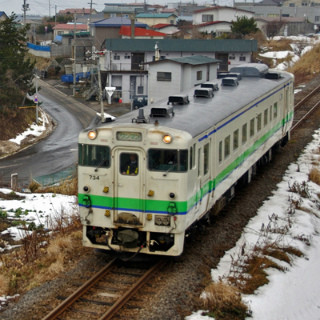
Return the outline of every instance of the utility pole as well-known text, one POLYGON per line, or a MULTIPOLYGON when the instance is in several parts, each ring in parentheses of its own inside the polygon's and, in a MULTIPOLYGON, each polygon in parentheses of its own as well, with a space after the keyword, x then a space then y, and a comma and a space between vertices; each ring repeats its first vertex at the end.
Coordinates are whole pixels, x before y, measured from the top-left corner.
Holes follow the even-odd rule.
POLYGON ((89 1, 91 2, 87 4, 90 4, 90 11, 89 20, 89 24, 90 26, 92 15, 92 8, 93 4, 97 4, 95 3, 93 3, 92 0, 89 1))
POLYGON ((101 115, 101 122, 104 122, 104 111, 103 96, 102 91, 101 76, 100 65, 100 61, 98 58, 97 63, 98 78, 99 92, 100 99, 101 115))
POLYGON ((74 38, 73 57, 73 96, 77 95, 76 94, 76 14, 74 14, 74 38))
POLYGON ((55 27, 57 23, 57 5, 55 5, 55 27))
POLYGON ((29 9, 29 4, 26 3, 26 0, 22 0, 24 1, 22 6, 23 16, 24 24, 26 24, 26 12, 31 9, 29 9))

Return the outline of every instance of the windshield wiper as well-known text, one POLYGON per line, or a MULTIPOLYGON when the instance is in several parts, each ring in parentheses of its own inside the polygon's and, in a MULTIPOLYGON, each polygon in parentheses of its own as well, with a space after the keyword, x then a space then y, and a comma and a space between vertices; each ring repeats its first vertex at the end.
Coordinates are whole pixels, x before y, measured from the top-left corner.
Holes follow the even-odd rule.
POLYGON ((103 164, 104 163, 106 162, 108 158, 103 158, 102 160, 95 169, 94 171, 97 172, 98 170, 103 164))

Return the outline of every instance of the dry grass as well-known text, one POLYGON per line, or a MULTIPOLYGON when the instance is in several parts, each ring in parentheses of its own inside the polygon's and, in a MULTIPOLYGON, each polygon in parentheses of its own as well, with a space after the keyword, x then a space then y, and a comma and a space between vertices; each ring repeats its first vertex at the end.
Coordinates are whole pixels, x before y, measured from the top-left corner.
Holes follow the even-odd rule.
POLYGON ((16 250, 6 254, 1 255, 2 266, 0 268, 0 295, 4 294, 8 295, 21 294, 34 287, 38 286, 43 283, 50 280, 56 276, 61 272, 68 270, 73 266, 75 262, 86 250, 82 245, 82 234, 80 230, 76 230, 69 233, 68 236, 57 234, 52 238, 47 246, 40 248, 36 259, 27 261, 25 259, 25 253, 23 249, 16 250))
POLYGON ((245 319, 248 314, 248 307, 242 302, 241 295, 240 291, 235 287, 231 285, 226 284, 222 282, 212 283, 205 289, 205 298, 203 299, 204 307, 209 311, 208 315, 213 316, 218 320, 223 319, 231 320, 233 319, 238 320, 245 319))
POLYGON ((268 40, 264 43, 264 47, 265 46, 269 48, 269 51, 281 51, 292 50, 291 46, 290 45, 292 42, 292 40, 288 39, 282 39, 281 41, 277 40, 268 40))
POLYGON ((319 169, 314 167, 315 168, 312 168, 309 174, 309 180, 319 185, 320 185, 320 171, 319 169))
POLYGON ((0 296, 7 295, 9 291, 9 280, 4 274, 0 274, 0 296))
POLYGON ((304 83, 310 80, 320 73, 320 61, 319 57, 320 53, 320 45, 316 45, 313 49, 303 55, 300 59, 300 60, 287 70, 295 75, 295 84, 296 86, 302 83, 304 83))
POLYGON ((30 183, 28 187, 31 191, 31 192, 42 193, 54 193, 68 195, 77 195, 78 193, 78 181, 77 177, 72 177, 72 178, 64 180, 58 185, 43 187, 34 181, 30 183))
POLYGON ((264 285, 269 283, 267 269, 272 268, 276 269, 280 271, 286 271, 285 267, 281 266, 275 260, 287 263, 289 266, 291 263, 291 259, 289 255, 294 255, 300 257, 303 255, 301 251, 292 247, 279 247, 276 242, 272 244, 266 244, 262 247, 256 246, 253 251, 235 260, 234 260, 230 274, 228 277, 228 281, 240 290, 243 294, 253 294, 255 290, 264 285))

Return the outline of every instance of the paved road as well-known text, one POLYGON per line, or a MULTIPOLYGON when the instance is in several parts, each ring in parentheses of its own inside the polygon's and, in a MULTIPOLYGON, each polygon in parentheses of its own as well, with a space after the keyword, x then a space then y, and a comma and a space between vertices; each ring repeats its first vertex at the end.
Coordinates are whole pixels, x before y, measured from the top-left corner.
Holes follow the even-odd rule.
POLYGON ((58 172, 72 166, 76 163, 77 155, 77 141, 79 132, 89 124, 97 112, 90 108, 46 84, 45 82, 41 81, 41 89, 39 93, 39 100, 44 102, 41 106, 58 124, 56 128, 49 137, 35 145, 12 156, 0 160, 0 181, 1 185, 9 185, 12 173, 18 173, 19 181, 19 186, 27 186, 34 177, 46 175, 58 172))

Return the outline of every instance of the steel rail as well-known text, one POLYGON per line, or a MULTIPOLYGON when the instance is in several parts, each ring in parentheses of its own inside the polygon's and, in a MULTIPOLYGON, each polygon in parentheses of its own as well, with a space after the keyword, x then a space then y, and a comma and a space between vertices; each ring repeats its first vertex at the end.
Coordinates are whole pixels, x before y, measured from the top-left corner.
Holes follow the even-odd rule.
POLYGON ((129 299, 138 291, 149 278, 156 270, 158 270, 164 266, 165 262, 164 260, 161 260, 152 267, 141 277, 139 279, 124 295, 120 297, 110 309, 99 318, 99 320, 107 320, 111 319, 129 299))
POLYGON ((298 120, 297 121, 291 128, 291 131, 295 130, 301 123, 304 119, 305 119, 320 105, 320 101, 318 101, 313 107, 298 120))
POLYGON ((110 269, 117 259, 118 258, 116 258, 112 260, 104 267, 86 282, 65 300, 53 310, 46 316, 42 319, 45 320, 50 320, 55 319, 61 314, 77 300, 84 294, 95 284, 107 273, 110 269))
POLYGON ((301 100, 294 106, 294 109, 298 109, 301 105, 314 95, 316 92, 320 90, 320 85, 318 86, 314 89, 306 96, 301 100))

